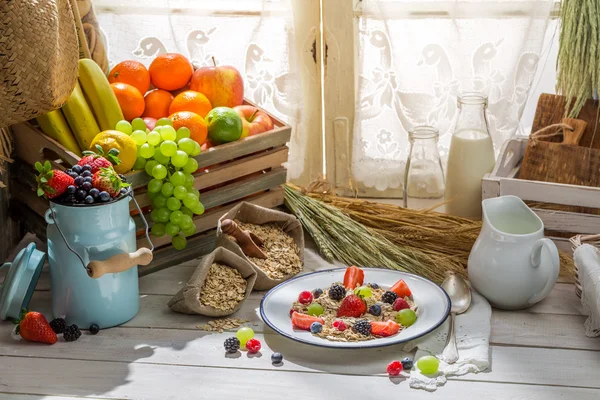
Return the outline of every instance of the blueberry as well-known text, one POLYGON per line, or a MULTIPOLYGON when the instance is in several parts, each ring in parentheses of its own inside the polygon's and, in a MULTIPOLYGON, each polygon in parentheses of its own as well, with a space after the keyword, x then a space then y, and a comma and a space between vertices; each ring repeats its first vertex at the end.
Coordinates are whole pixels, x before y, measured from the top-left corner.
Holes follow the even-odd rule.
POLYGON ((92 174, 91 170, 84 170, 81 174, 81 176, 86 177, 91 177, 92 175, 92 174))
POLYGON ((72 171, 78 174, 80 174, 82 171, 83 170, 81 166, 80 165, 76 165, 72 167, 72 171))
POLYGON ((91 195, 87 195, 84 200, 85 200, 85 203, 90 204, 94 203, 94 199, 91 195))
POLYGON ((323 294, 323 290, 319 288, 313 291, 313 296, 315 299, 319 297, 323 294))
POLYGON ((412 358, 408 357, 405 358, 401 360, 402 367, 404 368, 402 369, 407 371, 412 369, 414 363, 412 358))
POLYGON ((96 188, 92 188, 91 190, 90 188, 89 195, 90 195, 95 199, 99 197, 100 193, 100 191, 96 188))
POLYGON ((88 171, 90 172, 92 171, 92 167, 88 164, 86 164, 82 166, 82 170, 84 171, 88 171))
POLYGON ((80 186, 84 183, 84 178, 80 176, 77 176, 74 180, 75 185, 79 187, 80 186))
POLYGON ((128 192, 128 188, 121 188, 120 190, 120 194, 126 194, 128 192))
POLYGON ((110 194, 108 192, 104 191, 101 191, 99 195, 101 201, 106 202, 110 200, 111 198, 110 194))
POLYGON ((276 352, 271 355, 271 359, 272 363, 277 364, 281 363, 283 360, 283 356, 281 353, 277 352, 276 352))
POLYGON ((78 177, 80 175, 76 173, 77 172, 71 171, 67 173, 68 175, 74 179, 78 177))
POLYGON ((69 185, 67 188, 67 193, 70 194, 75 194, 75 193, 77 189, 74 185, 69 185))
POLYGON ((374 304, 370 306, 368 312, 371 314, 375 316, 380 316, 382 311, 380 306, 378 304, 374 304))
POLYGON ((91 183, 93 182, 93 178, 89 176, 88 176, 84 178, 84 182, 88 182, 91 183))
POLYGON ((83 182, 83 184, 81 186, 82 189, 88 191, 92 189, 92 184, 89 182, 83 182))
POLYGON ((375 283, 370 283, 369 286, 373 289, 379 289, 379 285, 375 283))
POLYGON ((322 330, 322 324, 319 322, 313 322, 310 326, 310 331, 315 334, 320 333, 322 330))
POLYGON ((85 199, 87 195, 87 192, 84 190, 78 189, 75 195, 76 199, 81 201, 85 199))
POLYGON ((89 330, 90 334, 95 335, 101 330, 97 324, 92 324, 89 328, 89 330))

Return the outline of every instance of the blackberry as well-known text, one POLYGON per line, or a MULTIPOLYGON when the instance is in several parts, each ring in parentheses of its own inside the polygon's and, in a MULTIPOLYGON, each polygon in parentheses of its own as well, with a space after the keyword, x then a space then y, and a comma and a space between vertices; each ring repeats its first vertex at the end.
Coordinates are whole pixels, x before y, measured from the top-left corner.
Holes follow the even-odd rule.
POLYGON ((97 324, 92 324, 89 328, 89 330, 90 334, 95 335, 101 330, 97 324))
POLYGON ((323 293, 323 290, 319 288, 313 291, 313 296, 315 299, 320 297, 323 293))
POLYGON ((373 289, 379 289, 379 285, 375 283, 369 283, 369 286, 373 289))
POLYGON ((225 350, 229 353, 234 353, 238 351, 240 347, 240 343, 239 339, 236 338, 238 337, 231 337, 227 339, 226 339, 224 343, 225 350))
POLYGON ((380 306, 378 304, 374 304, 370 306, 368 310, 369 313, 375 316, 380 316, 382 311, 380 306))
POLYGON ((396 293, 391 291, 386 291, 382 296, 382 301, 389 304, 393 304, 397 297, 398 297, 396 293))
POLYGON ((346 289, 342 286, 337 284, 333 284, 329 289, 328 294, 331 299, 336 300, 340 300, 344 298, 346 294, 346 289))
POLYGON ((62 318, 57 318, 52 320, 49 324, 52 329, 56 334, 60 334, 64 332, 66 328, 66 323, 64 319, 62 318))
POLYGON ((77 325, 73 324, 65 329, 63 334, 63 338, 68 342, 75 341, 81 336, 81 332, 77 325))
POLYGON ((360 320, 353 325, 353 330, 365 336, 369 336, 371 333, 371 325, 369 321, 367 320, 360 320))

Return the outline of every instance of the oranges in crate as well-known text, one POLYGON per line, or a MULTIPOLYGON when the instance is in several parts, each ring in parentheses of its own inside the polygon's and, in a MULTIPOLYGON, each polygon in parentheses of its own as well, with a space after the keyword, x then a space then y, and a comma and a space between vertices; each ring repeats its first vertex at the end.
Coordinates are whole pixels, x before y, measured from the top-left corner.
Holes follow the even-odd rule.
POLYGON ((146 93, 150 87, 150 75, 146 67, 142 63, 131 60, 127 60, 117 64, 109 73, 108 78, 109 83, 125 83, 133 86, 139 90, 142 95, 146 93))
POLYGON ((178 129, 182 127, 187 127, 190 131, 190 138, 198 143, 198 144, 203 145, 206 141, 208 135, 208 131, 206 121, 199 115, 193 112, 185 111, 178 111, 169 116, 173 123, 173 128, 178 129))
POLYGON ((170 92, 160 89, 155 89, 146 93, 144 98, 145 102, 145 110, 143 116, 158 119, 166 117, 170 114, 170 107, 172 102, 174 98, 170 92))
POLYGON ((123 113, 125 120, 131 120, 140 116, 144 113, 145 105, 144 98, 138 89, 131 85, 124 83, 118 82, 116 83, 112 83, 111 86, 123 113))
POLYGON ((190 80, 193 73, 193 67, 187 58, 180 54, 172 53, 166 53, 156 57, 149 67, 149 71, 151 82, 156 88, 170 91, 179 89, 187 85, 190 80))
POLYGON ((179 111, 189 111, 197 114, 204 118, 211 111, 212 107, 211 103, 205 95, 199 92, 188 90, 177 95, 173 100, 169 108, 169 115, 179 111))

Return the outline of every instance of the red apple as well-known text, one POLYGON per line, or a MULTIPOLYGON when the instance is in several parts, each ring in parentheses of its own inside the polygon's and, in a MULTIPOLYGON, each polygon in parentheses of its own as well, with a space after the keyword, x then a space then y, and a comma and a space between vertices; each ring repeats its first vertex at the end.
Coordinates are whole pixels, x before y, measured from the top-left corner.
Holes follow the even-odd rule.
POLYGON ((154 128, 157 121, 157 119, 149 117, 144 117, 143 120, 146 125, 147 128, 152 131, 154 128))
POLYGON ((234 107, 234 108, 241 118, 243 126, 242 134, 240 139, 258 134, 273 129, 273 123, 270 117, 264 112, 253 106, 247 105, 242 105, 234 107))
POLYGON ((232 108, 243 103, 244 85, 241 75, 237 69, 232 66, 207 66, 199 68, 193 73, 190 85, 190 89, 204 94, 209 100, 214 108, 223 106, 232 108))

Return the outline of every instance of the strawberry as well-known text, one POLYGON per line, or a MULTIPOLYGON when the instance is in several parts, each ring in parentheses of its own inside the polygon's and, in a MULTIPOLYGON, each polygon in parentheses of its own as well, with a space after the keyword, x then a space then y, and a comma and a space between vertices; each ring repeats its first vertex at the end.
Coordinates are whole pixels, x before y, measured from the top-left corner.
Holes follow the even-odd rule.
POLYGON ((36 179, 38 185, 37 194, 39 196, 43 196, 50 199, 58 197, 65 193, 69 185, 74 185, 74 179, 63 171, 51 169, 51 165, 49 161, 45 161, 43 165, 39 162, 35 162, 35 168, 39 174, 36 179))
POLYGON ((364 271, 359 268, 355 266, 350 266, 345 271, 343 283, 345 288, 352 290, 359 286, 362 286, 364 281, 364 271))
POLYGON ((23 310, 20 320, 14 323, 18 324, 17 332, 20 336, 29 341, 39 342, 49 344, 54 344, 57 340, 57 336, 42 313, 36 312, 27 312, 27 310, 23 310))
POLYGON ((337 312, 337 317, 353 317, 357 318, 364 314, 367 310, 366 303, 358 295, 352 294, 347 296, 343 299, 337 312))
POLYGON ((92 183, 93 187, 101 191, 105 191, 109 193, 113 198, 119 195, 121 188, 127 187, 130 185, 123 182, 116 172, 111 168, 100 168, 93 176, 92 183))
POLYGON ((310 327, 313 322, 318 322, 322 324, 325 323, 323 319, 318 317, 312 316, 305 314, 294 312, 292 315, 292 324, 294 328, 310 331, 310 327))
POLYGON ((393 321, 390 320, 386 321, 370 321, 371 327, 371 332, 373 335, 385 337, 391 336, 396 334, 400 329, 400 325, 393 321))
POLYGON ((100 168, 111 168, 115 165, 119 165, 121 162, 119 158, 118 159, 119 150, 114 148, 112 149, 105 155, 102 147, 96 144, 96 152, 90 151, 83 151, 84 158, 83 156, 78 163, 79 166, 90 165, 92 168, 92 173, 96 173, 100 168))
POLYGON ((395 293, 400 297, 402 298, 411 296, 412 294, 408 286, 405 282, 405 281, 401 279, 393 285, 389 290, 395 293))

